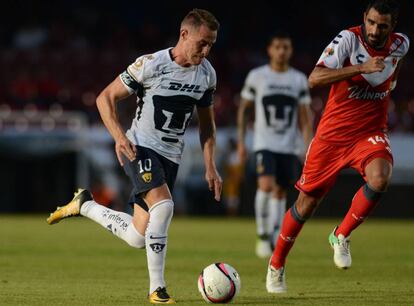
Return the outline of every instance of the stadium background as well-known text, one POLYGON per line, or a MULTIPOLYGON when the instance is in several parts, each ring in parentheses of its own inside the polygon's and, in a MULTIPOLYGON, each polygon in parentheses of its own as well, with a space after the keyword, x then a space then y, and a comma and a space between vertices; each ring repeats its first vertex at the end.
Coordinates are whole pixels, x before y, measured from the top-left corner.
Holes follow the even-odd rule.
MULTIPOLYGON (((222 1, 197 2, 193 1, 167 1, 147 2, 141 1, 95 2, 73 1, 6 1, 1 10, 0 47, 0 212, 46 212, 70 198, 75 187, 79 185, 91 188, 97 200, 123 210, 131 186, 115 158, 112 141, 101 122, 95 104, 96 95, 138 56, 174 45, 178 37, 179 21, 193 7, 207 8, 216 15, 222 25, 209 59, 217 71, 218 84, 215 102, 216 121, 218 128, 218 151, 217 158, 224 180, 228 179, 225 169, 232 152, 229 140, 235 137, 236 113, 240 90, 247 72, 253 67, 266 63, 265 47, 269 35, 276 30, 286 30, 292 35, 295 51, 291 65, 309 74, 324 48, 340 30, 361 23, 365 1, 257 1, 224 6, 222 1)), ((392 95, 389 118, 395 161, 395 172, 390 190, 375 212, 377 216, 400 217, 414 217, 414 210, 408 201, 414 197, 414 89, 412 85, 413 58, 411 50, 404 61, 397 88, 392 95)), ((204 172, 198 141, 196 119, 186 134, 187 145, 175 192, 177 213, 225 215, 225 205, 214 205, 203 177, 204 172)), ((362 181, 354 172, 346 170, 317 213, 320 216, 342 216, 353 195, 362 181)), ((245 168, 245 178, 242 182, 239 214, 248 215, 252 213, 255 181, 253 159, 245 168)), ((402 8, 397 29, 414 39, 414 2, 401 1, 402 8)), ((312 91, 312 108, 317 126, 327 94, 325 89, 312 91)), ((135 111, 135 97, 120 104, 120 116, 126 129, 135 111)), ((296 191, 292 189, 288 195, 292 201, 296 191)))

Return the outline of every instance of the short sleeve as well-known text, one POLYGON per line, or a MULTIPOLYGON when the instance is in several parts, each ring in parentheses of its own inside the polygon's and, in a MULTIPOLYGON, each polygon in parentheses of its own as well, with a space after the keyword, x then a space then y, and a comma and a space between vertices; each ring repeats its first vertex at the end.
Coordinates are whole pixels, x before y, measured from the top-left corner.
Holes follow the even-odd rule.
POLYGON ((309 88, 308 84, 308 80, 306 76, 303 74, 301 74, 299 84, 300 84, 299 91, 299 95, 298 100, 299 104, 305 105, 309 105, 311 102, 311 97, 309 88))
POLYGON ((246 100, 253 101, 255 100, 256 94, 256 88, 254 80, 254 75, 253 71, 250 71, 247 76, 242 90, 241 93, 241 97, 246 100))
POLYGON ((208 88, 203 95, 201 99, 197 102, 197 106, 200 107, 208 107, 212 105, 214 101, 214 94, 216 90, 217 82, 216 72, 215 72, 214 68, 210 65, 208 88))
POLYGON ((146 70, 147 62, 153 58, 147 55, 146 56, 142 56, 138 58, 135 62, 128 66, 124 72, 120 74, 120 78, 122 82, 130 94, 134 93, 138 93, 142 91, 143 84, 147 76, 146 70))
POLYGON ((395 48, 396 49, 392 50, 393 46, 391 46, 391 52, 395 55, 401 58, 405 56, 407 53, 409 49, 410 42, 408 37, 404 34, 400 33, 396 33, 396 34, 398 37, 397 39, 396 37, 394 44, 395 44, 395 48))
POLYGON ((337 69, 342 68, 345 60, 350 57, 351 50, 352 44, 352 39, 355 34, 348 30, 344 30, 339 33, 325 49, 322 54, 318 61, 316 66, 329 68, 333 69, 337 69))

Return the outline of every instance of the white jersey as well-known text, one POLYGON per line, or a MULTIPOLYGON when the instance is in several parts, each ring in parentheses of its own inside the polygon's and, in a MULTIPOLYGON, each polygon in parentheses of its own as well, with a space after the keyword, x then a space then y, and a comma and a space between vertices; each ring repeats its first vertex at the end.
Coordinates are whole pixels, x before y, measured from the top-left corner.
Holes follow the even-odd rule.
POLYGON ((198 65, 183 68, 173 60, 170 48, 148 55, 141 56, 120 75, 120 79, 130 93, 136 93, 138 97, 136 115, 129 130, 125 133, 130 141, 137 145, 149 148, 161 155, 174 162, 179 163, 184 146, 183 136, 193 114, 194 106, 201 107, 209 107, 213 102, 213 95, 216 85, 216 74, 211 64, 205 59, 198 65))
POLYGON ((297 147, 297 139, 300 135, 298 127, 298 105, 303 104, 310 104, 311 100, 306 76, 301 72, 291 67, 285 72, 277 72, 271 69, 270 65, 265 65, 256 68, 250 71, 246 79, 245 84, 241 93, 241 98, 255 102, 254 143, 254 151, 267 150, 277 153, 295 154, 297 147))

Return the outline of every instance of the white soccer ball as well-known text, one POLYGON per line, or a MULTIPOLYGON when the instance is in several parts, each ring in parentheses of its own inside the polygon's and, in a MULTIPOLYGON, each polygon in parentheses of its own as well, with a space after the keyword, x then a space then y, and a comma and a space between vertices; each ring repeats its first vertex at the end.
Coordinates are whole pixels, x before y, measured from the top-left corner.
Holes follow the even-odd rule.
POLYGON ((233 300, 238 294, 240 292, 241 284, 240 278, 238 272, 231 266, 225 263, 216 263, 210 265, 203 269, 199 277, 198 282, 198 288, 204 300, 209 303, 227 303, 233 300))

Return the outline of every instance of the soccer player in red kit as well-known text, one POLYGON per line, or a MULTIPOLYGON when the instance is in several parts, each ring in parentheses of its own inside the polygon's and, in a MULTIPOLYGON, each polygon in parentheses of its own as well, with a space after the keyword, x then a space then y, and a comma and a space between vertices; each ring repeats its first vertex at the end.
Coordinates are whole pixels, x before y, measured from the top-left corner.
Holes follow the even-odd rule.
POLYGON ((334 184, 337 176, 342 169, 354 168, 362 175, 366 183, 355 194, 348 212, 340 225, 335 228, 328 238, 334 252, 334 263, 339 268, 345 269, 351 267, 350 234, 373 210, 387 188, 392 172, 393 159, 387 132, 387 110, 391 91, 395 88, 398 72, 401 64, 401 60, 408 51, 409 39, 402 33, 393 33, 398 17, 398 4, 391 0, 375 0, 370 2, 365 11, 363 25, 351 28, 340 32, 325 49, 316 66, 309 77, 309 87, 332 85, 325 110, 315 136, 308 150, 303 172, 295 187, 301 192, 296 202, 286 213, 273 255, 269 263, 266 281, 267 291, 271 293, 286 292, 285 271, 285 260, 305 221, 310 217, 326 194, 334 184))

